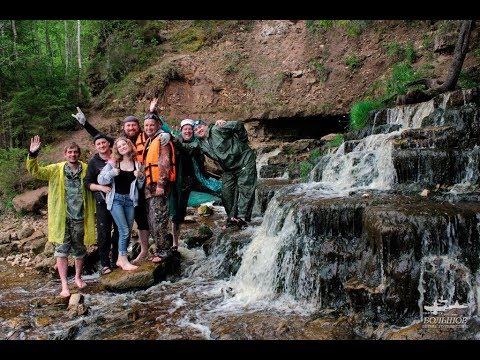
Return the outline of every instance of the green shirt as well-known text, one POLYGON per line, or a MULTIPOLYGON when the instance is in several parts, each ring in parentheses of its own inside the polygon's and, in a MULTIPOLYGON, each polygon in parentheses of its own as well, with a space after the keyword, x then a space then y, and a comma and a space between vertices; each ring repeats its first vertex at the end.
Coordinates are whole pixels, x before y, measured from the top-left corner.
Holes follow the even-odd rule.
POLYGON ((65 164, 64 168, 65 178, 65 190, 66 208, 67 218, 74 220, 82 220, 84 217, 83 206, 82 185, 81 178, 82 170, 82 166, 80 163, 77 169, 74 173, 68 165, 69 164, 65 164))

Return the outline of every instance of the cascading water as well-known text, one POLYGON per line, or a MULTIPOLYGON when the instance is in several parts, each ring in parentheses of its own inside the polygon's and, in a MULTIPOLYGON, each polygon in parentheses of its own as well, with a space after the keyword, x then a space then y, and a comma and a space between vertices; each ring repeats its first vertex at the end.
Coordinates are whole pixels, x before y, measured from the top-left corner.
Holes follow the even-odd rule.
POLYGON ((341 145, 335 153, 326 155, 313 171, 309 182, 289 187, 278 192, 269 204, 262 223, 244 254, 240 268, 230 284, 235 294, 230 303, 274 306, 282 310, 295 308, 304 311, 311 311, 322 306, 321 287, 328 286, 328 273, 332 264, 322 264, 321 246, 328 236, 321 240, 317 236, 308 234, 304 226, 306 215, 301 205, 306 201, 347 196, 351 191, 388 190, 393 185, 396 175, 391 159, 392 141, 398 136, 398 132, 387 134, 372 135, 358 142, 353 150, 345 154, 345 144, 341 145), (285 201, 282 197, 291 197, 292 201, 285 201), (313 180, 321 177, 320 181, 313 180))

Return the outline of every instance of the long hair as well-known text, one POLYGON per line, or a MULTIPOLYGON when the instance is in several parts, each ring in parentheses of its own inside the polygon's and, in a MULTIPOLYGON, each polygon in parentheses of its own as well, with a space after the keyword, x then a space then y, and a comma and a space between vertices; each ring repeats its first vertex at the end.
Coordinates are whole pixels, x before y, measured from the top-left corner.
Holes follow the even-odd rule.
POLYGON ((126 142, 129 148, 129 151, 126 155, 131 157, 134 162, 136 158, 136 155, 135 148, 131 140, 123 136, 119 136, 115 141, 113 145, 112 152, 112 159, 116 161, 122 161, 124 156, 119 153, 117 143, 122 140, 126 142))

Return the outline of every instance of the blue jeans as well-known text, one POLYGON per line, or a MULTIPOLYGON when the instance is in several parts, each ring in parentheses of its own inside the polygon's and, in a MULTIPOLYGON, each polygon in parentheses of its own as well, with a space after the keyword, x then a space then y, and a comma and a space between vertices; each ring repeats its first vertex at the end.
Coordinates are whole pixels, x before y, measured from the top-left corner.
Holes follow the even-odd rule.
POLYGON ((127 256, 127 249, 130 238, 134 220, 134 206, 133 201, 129 198, 129 194, 119 194, 115 193, 111 211, 112 216, 114 220, 117 225, 119 233, 119 242, 118 251, 119 255, 123 256, 127 256))

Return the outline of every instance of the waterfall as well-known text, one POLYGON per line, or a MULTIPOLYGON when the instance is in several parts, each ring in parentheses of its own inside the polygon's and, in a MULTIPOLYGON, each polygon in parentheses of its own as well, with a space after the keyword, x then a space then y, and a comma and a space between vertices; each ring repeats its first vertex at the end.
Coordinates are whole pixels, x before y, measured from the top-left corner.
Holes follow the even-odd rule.
POLYGON ((305 311, 323 306, 321 293, 322 279, 339 273, 338 264, 327 263, 320 253, 322 239, 308 235, 303 226, 309 216, 302 208, 303 201, 346 195, 349 191, 371 189, 388 190, 394 184, 396 176, 392 161, 392 140, 398 136, 398 132, 387 134, 370 135, 359 142, 352 151, 345 153, 345 144, 341 145, 335 153, 324 156, 323 165, 318 164, 323 170, 320 181, 312 181, 287 188, 277 193, 269 202, 263 221, 243 255, 241 266, 230 284, 235 294, 229 301, 233 303, 247 305, 274 304, 284 310, 294 308, 305 311), (295 197, 296 201, 281 201, 277 199, 288 194, 295 197))
MULTIPOLYGON (((282 262, 279 257, 285 247, 299 234, 294 219, 294 209, 289 207, 285 204, 281 205, 274 197, 270 202, 265 214, 264 219, 253 240, 243 255, 242 263, 230 286, 235 290, 235 297, 230 301, 241 304, 252 304, 271 303, 277 296, 276 289, 279 285, 278 281, 282 277, 288 277, 290 272, 299 264, 300 259, 296 259, 285 256, 282 262)), ((286 284, 284 289, 288 295, 290 285, 286 284)))
POLYGON ((345 154, 345 143, 343 143, 335 153, 325 155, 312 171, 310 175, 310 182, 314 182, 319 178, 321 184, 326 187, 334 190, 338 194, 347 194, 351 191, 372 189, 385 190, 389 190, 396 180, 396 172, 392 160, 392 151, 393 147, 392 140, 398 136, 399 131, 386 134, 371 135, 363 139, 349 152, 345 154))
POLYGON ((399 106, 392 108, 387 109, 387 124, 392 125, 397 124, 401 125, 403 129, 412 128, 420 128, 422 125, 422 120, 429 115, 435 110, 434 100, 433 99, 429 101, 411 105, 399 106))

